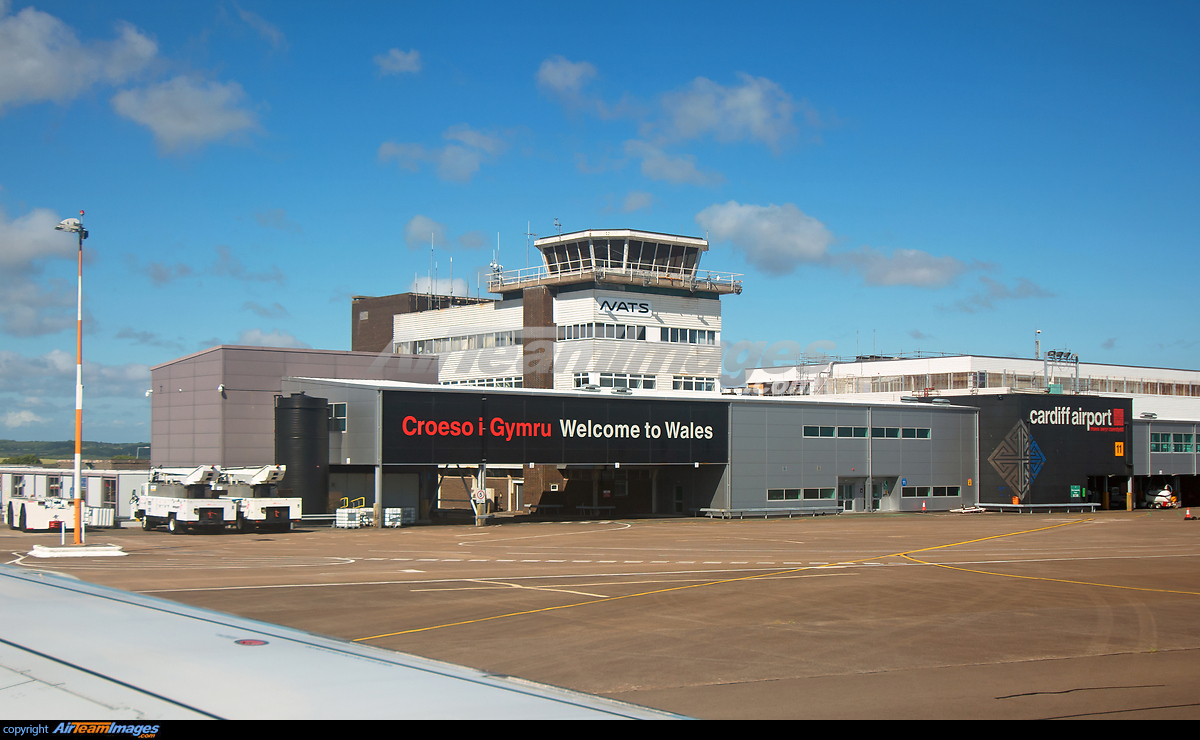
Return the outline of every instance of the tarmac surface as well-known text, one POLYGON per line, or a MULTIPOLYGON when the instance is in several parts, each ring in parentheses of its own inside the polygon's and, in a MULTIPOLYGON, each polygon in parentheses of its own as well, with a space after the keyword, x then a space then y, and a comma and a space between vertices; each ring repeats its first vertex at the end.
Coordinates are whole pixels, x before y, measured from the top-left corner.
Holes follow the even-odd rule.
MULTIPOLYGON (((308 526, 285 534, 171 534, 128 529, 90 531, 87 542, 120 544, 130 557, 42 560, 25 556, 34 544, 56 545, 60 535, 0 530, 0 547, 10 563, 67 573, 87 581, 702 718, 1200 718, 1200 523, 1170 510, 1084 514, 908 514, 730 521, 696 519, 542 522, 513 519, 494 526, 422 526, 393 530, 335 530, 308 526)), ((140 649, 136 634, 111 636, 140 649)), ((331 687, 330 701, 353 701, 331 687)))

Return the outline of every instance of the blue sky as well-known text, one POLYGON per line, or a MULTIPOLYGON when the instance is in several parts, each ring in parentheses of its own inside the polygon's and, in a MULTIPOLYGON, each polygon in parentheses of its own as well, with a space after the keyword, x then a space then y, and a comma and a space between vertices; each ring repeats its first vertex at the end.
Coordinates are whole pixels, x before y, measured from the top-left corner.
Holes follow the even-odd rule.
POLYGON ((1198 368, 1200 345, 1189 326, 1197 263, 1199 6, 1194 3, 681 3, 533 4, 188 2, 0 2, 0 438, 69 439, 73 423, 75 243, 52 225, 84 208, 90 233, 85 268, 85 438, 111 442, 149 439, 148 367, 220 342, 349 349, 349 295, 401 293, 427 274, 429 233, 438 232, 438 275, 473 293, 498 239, 505 268, 524 267, 526 223, 536 232, 625 227, 711 237, 703 268, 744 273, 745 293, 724 299, 724 339, 815 344, 833 354, 924 350, 1029 356, 1037 327, 1047 348, 1069 348, 1086 361, 1198 368))

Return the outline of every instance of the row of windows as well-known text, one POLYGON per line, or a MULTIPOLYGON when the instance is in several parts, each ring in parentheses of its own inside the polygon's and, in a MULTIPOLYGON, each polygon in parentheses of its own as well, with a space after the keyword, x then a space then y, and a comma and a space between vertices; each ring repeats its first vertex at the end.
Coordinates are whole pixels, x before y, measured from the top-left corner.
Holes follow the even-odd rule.
MULTIPOLYGON (((803 426, 803 437, 835 437, 862 438, 867 437, 867 427, 837 426, 803 426)), ((931 439, 931 429, 923 428, 871 427, 871 438, 880 438, 931 439)))
POLYGON ((714 345, 716 344, 717 332, 712 330, 694 329, 684 329, 661 327, 660 332, 660 342, 714 345))
POLYGON ((1191 453, 1193 449, 1193 434, 1150 433, 1150 452, 1164 452, 1191 453))
POLYGON ((629 388, 654 390, 656 386, 656 379, 655 375, 641 374, 613 373, 600 373, 600 388, 629 388))
POLYGON ((674 376, 673 381, 673 390, 698 391, 712 391, 716 390, 716 379, 711 377, 685 376, 674 376))
POLYGON ((903 487, 901 495, 906 498, 941 497, 957 497, 961 495, 961 490, 959 486, 937 486, 933 487, 925 486, 919 486, 913 487, 903 487))
POLYGON ((478 387, 523 388, 523 376, 510 376, 506 377, 447 381, 442 381, 440 385, 457 385, 478 387))
POLYGON ((589 323, 558 326, 558 340, 589 339, 596 338, 646 340, 646 326, 615 324, 597 323, 589 323))
POLYGON ((807 488, 805 489, 767 489, 767 501, 808 500, 835 499, 835 488, 807 488))
MULTIPOLYGON (((649 374, 623 373, 607 373, 601 372, 599 376, 599 388, 624 388, 652 390, 656 389, 656 376, 649 374)), ((716 391, 716 378, 712 377, 688 376, 673 376, 672 390, 699 391, 716 391)), ((575 388, 582 388, 592 384, 592 377, 596 374, 584 372, 573 374, 573 384, 575 388)))
POLYGON ((495 332, 397 343, 395 350, 397 354, 439 354, 448 352, 501 347, 518 346, 522 345, 522 330, 495 332))

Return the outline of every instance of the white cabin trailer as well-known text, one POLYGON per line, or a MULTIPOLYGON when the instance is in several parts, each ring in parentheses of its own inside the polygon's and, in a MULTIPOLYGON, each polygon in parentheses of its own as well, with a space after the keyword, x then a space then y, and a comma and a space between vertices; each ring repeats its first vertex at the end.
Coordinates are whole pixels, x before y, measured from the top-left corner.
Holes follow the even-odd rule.
MULTIPOLYGON (((3 524, 13 524, 8 521, 9 502, 15 500, 41 499, 74 499, 73 470, 50 468, 36 466, 0 466, 0 508, 3 512, 3 524)), ((148 470, 137 470, 83 469, 81 473, 84 503, 87 507, 113 509, 113 521, 132 519, 131 500, 148 480, 148 470)))

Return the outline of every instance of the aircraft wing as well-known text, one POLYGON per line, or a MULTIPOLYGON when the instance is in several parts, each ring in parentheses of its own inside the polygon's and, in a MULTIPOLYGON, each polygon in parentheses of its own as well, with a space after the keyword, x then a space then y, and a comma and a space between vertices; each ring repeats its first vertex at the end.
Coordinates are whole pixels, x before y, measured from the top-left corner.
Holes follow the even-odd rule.
POLYGON ((91 584, 59 574, 0 565, 0 717, 7 719, 377 719, 432 718, 559 719, 680 718, 673 714, 514 678, 354 643, 91 584))

